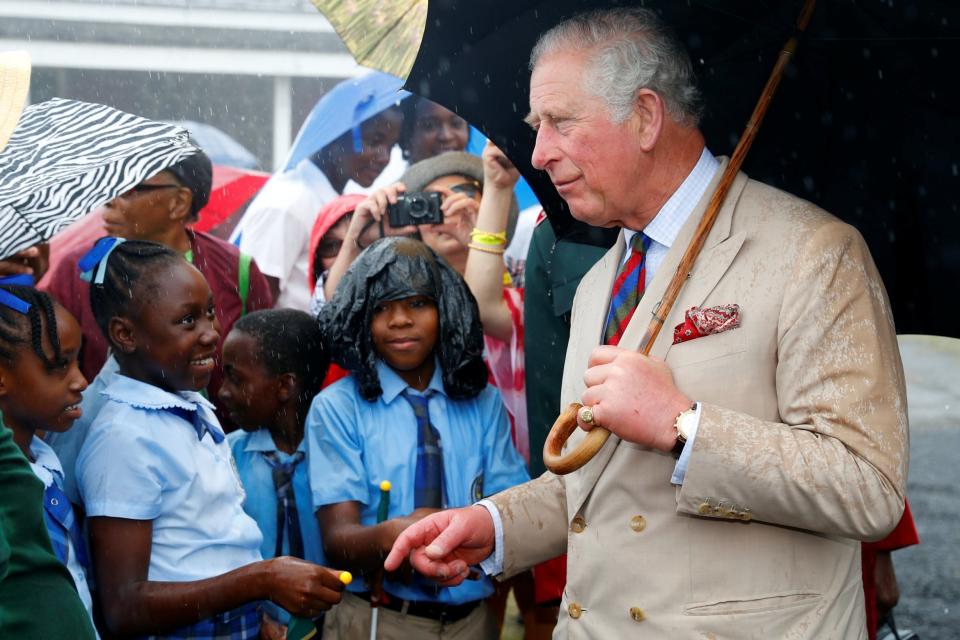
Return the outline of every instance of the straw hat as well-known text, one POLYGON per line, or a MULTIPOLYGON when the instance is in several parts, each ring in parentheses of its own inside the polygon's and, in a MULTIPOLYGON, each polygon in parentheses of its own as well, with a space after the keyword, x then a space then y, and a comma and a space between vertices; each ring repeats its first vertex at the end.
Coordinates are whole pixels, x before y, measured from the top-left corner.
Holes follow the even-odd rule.
POLYGON ((0 152, 4 149, 18 121, 26 101, 29 85, 31 67, 29 54, 23 50, 12 52, 0 52, 0 152))

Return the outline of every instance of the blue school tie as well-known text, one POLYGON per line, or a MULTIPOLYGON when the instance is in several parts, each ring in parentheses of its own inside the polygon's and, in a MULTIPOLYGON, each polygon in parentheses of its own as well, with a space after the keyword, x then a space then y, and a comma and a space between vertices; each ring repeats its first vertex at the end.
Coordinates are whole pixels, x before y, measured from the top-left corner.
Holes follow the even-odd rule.
POLYGON ((296 466, 303 460, 305 455, 303 451, 298 451, 286 462, 281 461, 274 451, 262 451, 263 457, 271 468, 277 501, 277 527, 275 557, 283 556, 283 550, 284 530, 288 539, 289 555, 304 559, 304 550, 293 483, 293 477, 296 466))
POLYGON ((69 542, 73 543, 78 563, 85 569, 89 568, 89 561, 83 539, 70 502, 54 480, 45 490, 44 501, 46 523, 54 552, 59 560, 66 566, 69 555, 69 542))
POLYGON ((183 419, 192 425, 197 432, 198 440, 202 440, 205 434, 209 434, 215 445, 225 441, 225 435, 218 425, 212 423, 206 419, 199 405, 193 409, 188 409, 178 406, 176 407, 165 407, 162 409, 183 419))
POLYGON ((406 388, 402 394, 412 407, 417 420, 418 431, 417 448, 417 456, 414 491, 414 508, 443 508, 443 486, 444 468, 440 436, 429 420, 428 404, 429 396, 423 396, 412 393, 406 388))

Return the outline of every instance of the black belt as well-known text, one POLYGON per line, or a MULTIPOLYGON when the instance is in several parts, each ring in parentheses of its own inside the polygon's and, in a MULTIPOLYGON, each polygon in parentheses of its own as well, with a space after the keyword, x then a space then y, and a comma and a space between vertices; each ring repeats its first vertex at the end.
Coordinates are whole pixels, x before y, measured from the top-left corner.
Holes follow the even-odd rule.
MULTIPOLYGON (((377 606, 398 612, 439 621, 445 624, 454 623, 470 615, 483 600, 477 600, 461 604, 450 604, 422 601, 409 601, 383 594, 377 606)), ((353 594, 369 602, 371 597, 371 592, 361 592, 353 594)))

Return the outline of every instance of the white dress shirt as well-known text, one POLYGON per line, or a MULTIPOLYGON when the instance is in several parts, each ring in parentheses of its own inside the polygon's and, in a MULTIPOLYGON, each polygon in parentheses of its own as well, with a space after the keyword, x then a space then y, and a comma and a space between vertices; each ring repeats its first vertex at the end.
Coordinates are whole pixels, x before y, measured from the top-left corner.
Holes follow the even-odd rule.
POLYGON ((273 176, 253 201, 234 233, 232 242, 239 238, 239 249, 254 258, 263 274, 280 280, 280 293, 275 303, 276 308, 292 308, 309 311, 312 281, 307 278, 309 239, 315 219, 323 207, 339 195, 323 172, 308 158, 289 171, 273 176))

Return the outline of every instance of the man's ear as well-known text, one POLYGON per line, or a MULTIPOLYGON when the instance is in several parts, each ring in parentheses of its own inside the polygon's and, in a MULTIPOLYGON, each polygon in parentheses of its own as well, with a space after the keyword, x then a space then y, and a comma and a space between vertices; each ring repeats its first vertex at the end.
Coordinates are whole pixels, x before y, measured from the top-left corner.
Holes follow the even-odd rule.
POLYGON ((299 382, 296 374, 292 373, 281 374, 278 378, 277 396, 279 401, 286 402, 298 395, 299 382))
POLYGON ((663 130, 666 113, 666 107, 660 95, 649 89, 643 88, 638 91, 635 101, 633 117, 636 123, 639 140, 642 150, 649 151, 654 149, 663 130))
POLYGON ((120 316, 115 316, 110 319, 108 326, 108 332, 109 342, 125 354, 136 352, 135 325, 130 319, 120 316))
POLYGON ((170 220, 185 221, 189 218, 191 211, 193 195, 189 188, 181 187, 175 191, 175 195, 170 199, 170 220))

